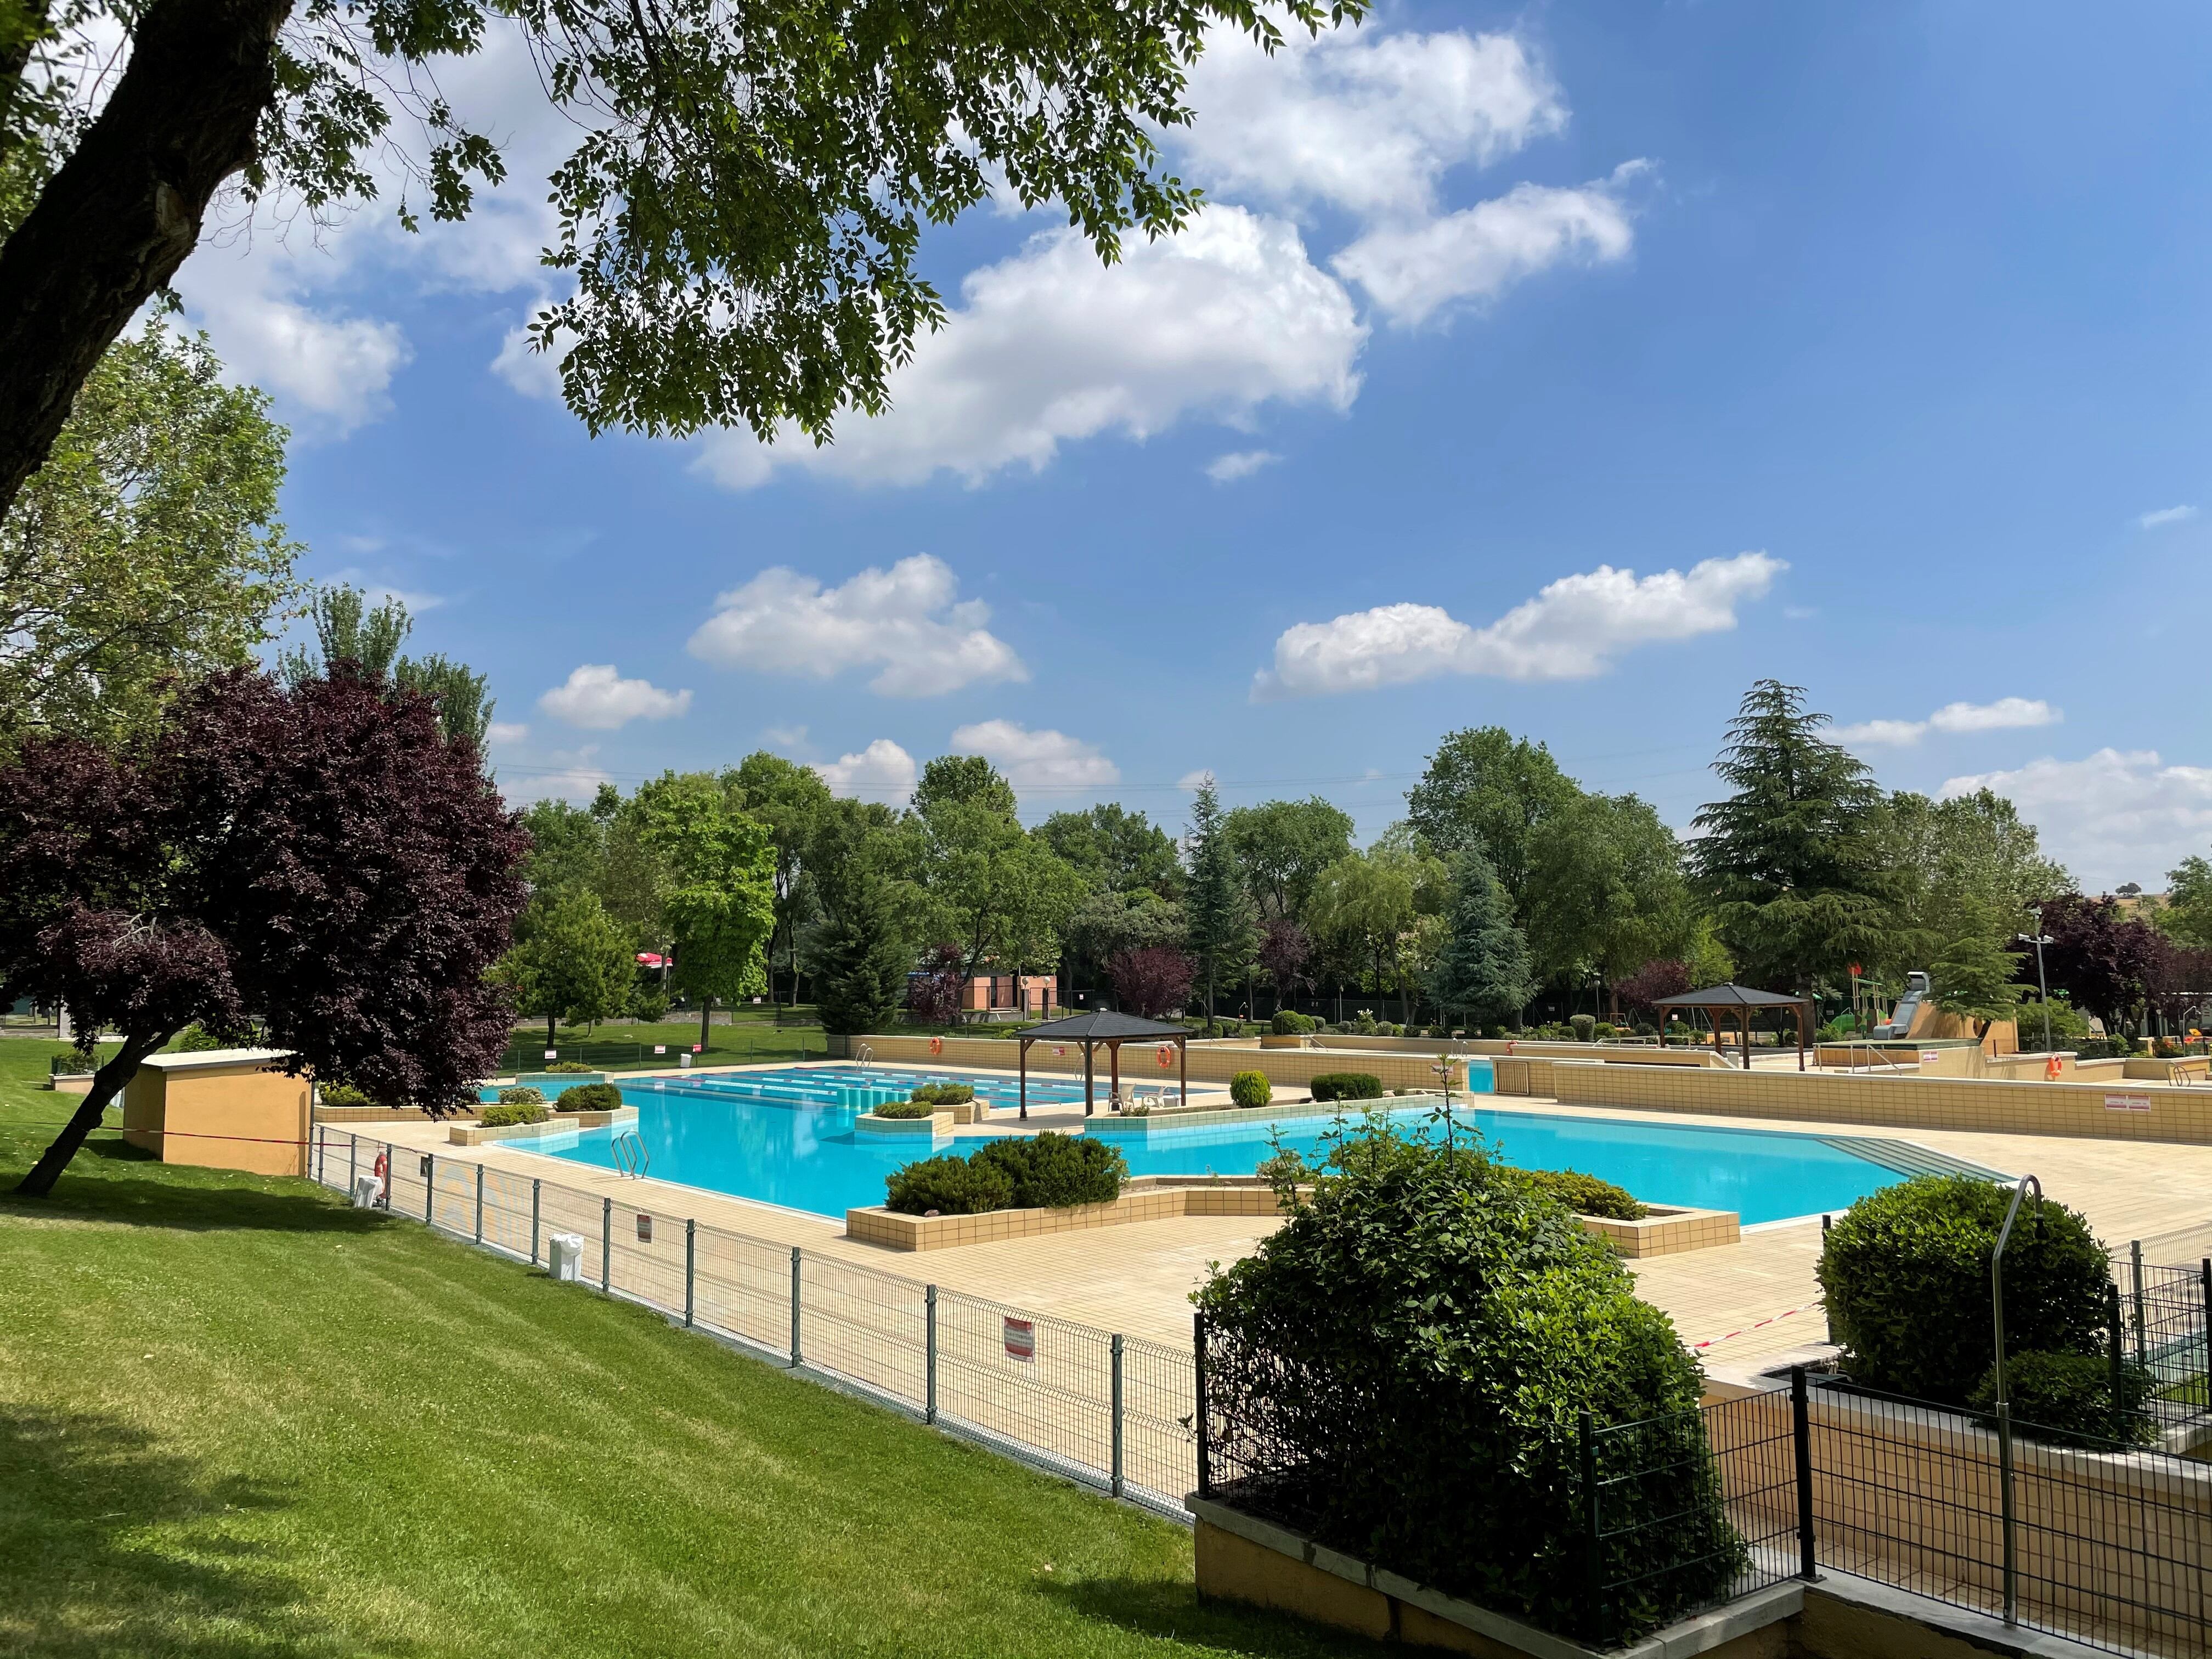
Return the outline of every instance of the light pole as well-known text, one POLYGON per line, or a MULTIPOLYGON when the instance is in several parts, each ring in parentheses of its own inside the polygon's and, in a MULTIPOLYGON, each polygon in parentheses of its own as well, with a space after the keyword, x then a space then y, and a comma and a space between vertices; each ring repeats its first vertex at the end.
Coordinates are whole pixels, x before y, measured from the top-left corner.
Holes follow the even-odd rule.
POLYGON ((2054 941, 2041 931, 2041 906, 2029 906, 2028 911, 2033 920, 2036 931, 2033 934, 2021 933, 2016 935, 2016 941, 2030 944, 2034 947, 2038 966, 2039 995, 2041 999, 2045 1054, 2051 1053, 2051 1031, 2046 975, 2045 972, 2044 947, 2054 941))

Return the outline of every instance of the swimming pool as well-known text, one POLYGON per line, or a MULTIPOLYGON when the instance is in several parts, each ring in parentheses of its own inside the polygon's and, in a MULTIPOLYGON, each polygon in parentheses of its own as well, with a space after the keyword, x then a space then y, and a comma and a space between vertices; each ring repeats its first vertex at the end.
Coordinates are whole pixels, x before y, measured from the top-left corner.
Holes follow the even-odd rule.
MULTIPOLYGON (((643 1097, 679 1092, 682 1098, 749 1101, 785 1107, 801 1106, 866 1110, 879 1103, 908 1100, 915 1086, 925 1083, 958 1083, 971 1085, 977 1099, 994 1107, 1015 1107, 1020 1100, 1019 1080, 998 1075, 960 1073, 872 1065, 866 1066, 787 1066, 702 1075, 676 1075, 647 1082, 624 1082, 625 1097, 634 1104, 643 1097)), ((1027 1095, 1032 1106, 1079 1104, 1084 1097, 1082 1083, 1030 1076, 1027 1095)), ((1096 1092, 1102 1101, 1108 1091, 1102 1074, 1096 1092)), ((486 1099, 497 1097, 496 1088, 482 1091, 486 1099)))
MULTIPOLYGON (((1905 1172, 1817 1136, 1763 1130, 1706 1127, 1462 1108, 1454 1117, 1484 1135, 1507 1161, 1524 1168, 1574 1168, 1621 1185, 1645 1201, 1662 1206, 1735 1210, 1746 1224, 1837 1210, 1905 1176, 1905 1172)), ((635 1131, 649 1153, 653 1176, 828 1216, 883 1201, 885 1178, 903 1164, 930 1154, 924 1146, 855 1133, 858 1106, 729 1088, 736 1079, 702 1078, 622 1085, 624 1099, 640 1110, 635 1131)), ((1249 1175, 1270 1151, 1267 1124, 1234 1122, 1116 1137, 1133 1174, 1249 1175)), ((613 1168, 611 1131, 584 1131, 572 1146, 540 1151, 541 1156, 613 1168)), ((1304 1119, 1280 1124, 1280 1145, 1311 1157, 1330 1121, 1304 1119)), ((1430 1115, 1425 1109, 1393 1112, 1392 1121, 1421 1130, 1430 1115)), ((975 1142, 964 1139, 936 1148, 972 1152, 975 1142)), ((1033 1102, 1040 1088, 1066 1091, 1072 1085, 1031 1082, 1033 1102)), ((890 1083, 881 1067, 869 1075, 890 1083)))

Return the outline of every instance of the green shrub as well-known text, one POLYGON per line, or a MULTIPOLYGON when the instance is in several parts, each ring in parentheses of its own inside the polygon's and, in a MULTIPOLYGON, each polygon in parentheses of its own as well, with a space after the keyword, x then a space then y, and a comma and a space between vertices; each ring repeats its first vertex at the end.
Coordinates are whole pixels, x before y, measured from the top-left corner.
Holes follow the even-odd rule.
MULTIPOLYGON (((2114 1444, 2144 1445, 2156 1437, 2155 1421, 2142 1412, 2154 1384, 2148 1370, 2124 1362, 2116 1379, 2108 1357, 2081 1353, 2030 1351, 2008 1356, 2008 1390, 2014 1422, 2028 1437, 2062 1444, 2106 1449, 2114 1444)), ((1994 1413, 1996 1374, 1993 1364, 1967 1401, 1979 1413, 1994 1413)))
POLYGON ((931 1116, 937 1109, 933 1103, 916 1097, 905 1102, 880 1102, 869 1109, 878 1118, 902 1121, 917 1120, 931 1116))
POLYGON ((541 1069, 545 1073, 573 1074, 591 1073, 598 1069, 590 1064, 574 1060, 560 1060, 545 1064, 541 1069))
POLYGON ((1238 1107, 1261 1107, 1270 1103, 1272 1097, 1272 1085, 1267 1075, 1256 1070, 1239 1071, 1232 1076, 1229 1087, 1232 1100, 1238 1107))
POLYGON ((1011 1207, 1015 1187, 1010 1175, 1002 1168, 948 1154, 907 1164, 887 1177, 887 1207, 896 1212, 922 1216, 933 1211, 943 1215, 975 1214, 1011 1207))
POLYGON ((1531 1184, 1554 1198, 1578 1214, 1611 1219, 1636 1220, 1646 1218, 1649 1210, 1624 1188, 1581 1171, 1531 1170, 1521 1172, 1531 1184))
POLYGON ((173 1052, 209 1052, 241 1045, 210 1031, 196 1022, 185 1028, 170 1045, 173 1052))
POLYGON ((1209 1322, 1206 1387, 1225 1462, 1249 1472, 1218 1494, 1291 1523, 1322 1542, 1476 1604, 1607 1645, 1669 1622, 1723 1591, 1747 1555, 1727 1515, 1699 1412, 1702 1375, 1662 1313, 1637 1298, 1629 1268, 1563 1209, 1463 1140, 1450 1147, 1401 1135, 1374 1119, 1330 1138, 1312 1193, 1250 1256, 1212 1277, 1197 1298, 1209 1322), (1596 1442, 1597 1474, 1605 1486, 1607 1536, 1597 1561, 1587 1557, 1578 1415, 1586 1409, 1598 1425, 1651 1425, 1596 1442), (1599 1604, 1586 1590, 1592 1576, 1640 1588, 1599 1604))
MULTIPOLYGON (((542 1097, 531 1100, 508 1101, 503 1094, 500 1102, 482 1106, 478 1113, 478 1122, 484 1127, 500 1127, 545 1121, 549 1115, 542 1097)), ((516 1090, 507 1092, 535 1094, 535 1091, 516 1090)))
POLYGON ((668 1010, 669 998, 656 984, 650 988, 641 988, 632 994, 629 1011, 633 1019, 641 1024, 658 1024, 663 1020, 668 1010))
POLYGON ((909 1101, 936 1106, 966 1103, 975 1100, 975 1091, 972 1085, 948 1083, 927 1083, 915 1086, 910 1093, 909 1101))
POLYGON ((1047 1131, 1032 1137, 1007 1137, 989 1141, 971 1156, 971 1163, 987 1164, 1003 1171, 1012 1182, 1013 1208, 1055 1207, 1111 1201, 1119 1196, 1128 1171, 1123 1154, 1104 1140, 1047 1131))
MULTIPOLYGON (((1968 1176, 1917 1177, 1857 1200, 1828 1231, 1818 1271, 1833 1340, 1844 1349, 1852 1378, 1875 1389, 1948 1405, 1964 1405, 1994 1360, 1990 1277, 1990 1255, 2013 1192, 2007 1187, 1968 1176)), ((2094 1356, 2103 1353, 2111 1279, 2106 1254, 2078 1213, 2053 1200, 2023 1206, 2005 1253, 2004 1278, 2008 1343, 2020 1350, 2094 1356)))
POLYGON ((331 1083, 319 1085, 319 1102, 325 1107, 347 1109, 361 1109, 372 1107, 375 1103, 367 1093, 356 1086, 342 1083, 331 1083))
POLYGON ((1310 1080, 1310 1094, 1315 1102, 1373 1099, 1383 1097, 1384 1091, 1379 1078, 1369 1073, 1346 1072, 1318 1074, 1310 1080))
POLYGON ((1269 1030, 1276 1036, 1311 1034, 1320 1024, 1312 1018, 1286 1009, 1279 1011, 1273 1016, 1269 1030))
POLYGON ((1595 1016, 1579 1013, 1571 1016, 1569 1022, 1575 1041, 1587 1042, 1593 1041, 1595 1034, 1596 1021, 1595 1016))
POLYGON ((514 1105, 544 1104, 546 1098, 542 1091, 534 1087, 523 1085, 507 1087, 500 1091, 497 1097, 499 1103, 514 1105))
POLYGON ((565 1114, 614 1110, 619 1109, 623 1103, 619 1088, 611 1083, 594 1083, 573 1086, 562 1091, 553 1109, 565 1114))

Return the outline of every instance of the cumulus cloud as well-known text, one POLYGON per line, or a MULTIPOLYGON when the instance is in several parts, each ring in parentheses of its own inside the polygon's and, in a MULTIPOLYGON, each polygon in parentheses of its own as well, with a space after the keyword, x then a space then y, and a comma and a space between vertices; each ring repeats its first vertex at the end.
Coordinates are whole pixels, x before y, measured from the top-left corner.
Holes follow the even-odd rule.
POLYGON ((1950 778, 1937 793, 1945 799, 1987 788, 2012 800, 2039 831, 2045 851, 2066 865, 2089 891, 2108 890, 2130 879, 2156 888, 2164 872, 2212 841, 2212 768, 2166 764, 2155 750, 2122 751, 2108 747, 2077 761, 2044 758, 2017 769, 1950 778))
POLYGON ((613 665, 582 665, 574 669, 563 684, 548 690, 538 701, 541 710, 573 726, 591 730, 615 730, 636 719, 659 720, 682 716, 690 708, 692 694, 689 690, 671 691, 659 689, 644 678, 623 679, 613 665))
POLYGON ((1273 667, 1255 675, 1254 700, 1376 689, 1449 674, 1480 674, 1528 682, 1588 678, 1607 671, 1620 653, 1640 644, 1681 641, 1735 628, 1738 606, 1765 595, 1786 563, 1764 552, 1753 551, 1643 577, 1609 566, 1560 579, 1491 624, 1477 629, 1431 605, 1401 603, 1287 629, 1276 642, 1273 667))
POLYGON ((820 447, 789 430, 765 447, 744 431, 718 432, 698 440, 700 468, 718 482, 737 489, 761 485, 781 469, 872 484, 912 484, 947 471, 975 484, 1006 468, 1042 469, 1066 443, 1112 432, 1140 441, 1193 418, 1241 422, 1270 403, 1347 408, 1358 392, 1357 358, 1367 336, 1343 287, 1310 262, 1296 227, 1231 205, 1206 208, 1181 234, 1146 242, 1132 238, 1119 264, 1103 266, 1079 233, 1061 229, 1034 238, 1016 256, 971 273, 963 283, 963 303, 889 380, 892 407, 884 416, 842 420, 833 444, 820 447))
POLYGON ((526 741, 530 734, 530 727, 523 723, 495 721, 488 725, 487 736, 489 743, 501 744, 512 744, 526 741))
POLYGON ((1179 778, 1176 786, 1179 790, 1194 791, 1214 781, 1214 775, 1210 769, 1200 769, 1188 772, 1179 778))
POLYGON ((951 744, 954 752, 982 756, 999 768, 1017 789, 1062 790, 1110 786, 1121 781, 1118 768, 1094 745, 1052 729, 1032 731, 1004 718, 959 726, 951 733, 951 744))
POLYGON ((1198 118, 1173 137, 1189 172, 1215 189, 1292 204, 1325 203, 1367 217, 1431 211, 1440 176, 1465 161, 1485 165, 1565 128, 1569 115, 1562 92, 1523 42, 1509 33, 1388 33, 1346 28, 1309 38, 1295 31, 1269 55, 1246 38, 1217 32, 1191 76, 1188 96, 1198 118))
POLYGON ((2198 508, 2193 505, 2184 504, 2144 513, 2137 520, 2139 528, 2149 530, 2193 519, 2197 515, 2198 508))
POLYGON ((902 803, 914 793, 919 773, 912 755, 889 738, 877 738, 858 753, 846 753, 835 762, 816 764, 813 769, 836 795, 902 803))
POLYGON ((1633 247, 1632 212, 1625 192, 1649 167, 1647 161, 1624 163, 1608 178, 1570 189, 1523 183, 1506 194, 1462 210, 1410 225, 1378 227, 1352 243, 1331 261, 1332 270, 1358 285, 1394 325, 1416 326, 1454 304, 1484 305, 1528 277, 1564 262, 1588 265, 1622 260, 1633 247))
POLYGON ((598 744, 587 744, 571 751, 554 750, 543 763, 532 766, 503 765, 496 769, 503 793, 512 801, 556 799, 585 802, 593 799, 601 786, 612 781, 608 774, 597 764, 598 744))
POLYGON ((688 645, 692 654, 717 665, 827 678, 852 667, 880 665, 870 688, 886 696, 922 696, 943 694, 972 684, 1024 680, 1028 672, 1012 648, 987 629, 990 609, 981 600, 958 601, 956 573, 933 556, 919 554, 900 560, 887 571, 871 566, 838 586, 824 589, 819 580, 786 568, 773 568, 717 598, 715 613, 694 633, 688 645))
POLYGON ((1205 468, 1207 477, 1218 484, 1242 480, 1279 461, 1282 457, 1273 452, 1263 450, 1251 450, 1223 453, 1205 468))
POLYGON ((2044 700, 2007 696, 1986 705, 1958 701, 1944 706, 1923 720, 1883 719, 1838 727, 1835 736, 1838 741, 1851 746, 1914 744, 1932 730, 1948 734, 1967 734, 1996 730, 2032 728, 2058 723, 2063 714, 2044 700))

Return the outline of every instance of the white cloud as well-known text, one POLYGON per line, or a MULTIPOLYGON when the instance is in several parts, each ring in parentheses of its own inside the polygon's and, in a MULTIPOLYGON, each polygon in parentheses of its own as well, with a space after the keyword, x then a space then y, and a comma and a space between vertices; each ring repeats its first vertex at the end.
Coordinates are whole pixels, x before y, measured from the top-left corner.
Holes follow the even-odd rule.
POLYGON ((2136 520, 2140 528, 2148 530, 2193 519, 2197 515, 2198 508, 2193 505, 2184 504, 2144 513, 2136 520))
POLYGON ((558 402, 562 398, 562 356, 558 352, 532 350, 527 325, 517 325, 504 335, 501 348, 490 364, 492 371, 517 392, 528 397, 558 402))
POLYGON ((1415 326, 1456 302, 1481 305, 1534 275, 1564 262, 1593 264, 1620 260, 1633 248, 1632 210, 1624 198, 1625 189, 1650 167, 1646 161, 1625 162, 1609 178, 1571 189, 1523 183, 1503 196, 1425 222, 1376 228, 1352 243, 1329 262, 1336 274, 1359 285, 1393 324, 1415 326))
POLYGON ((596 764, 597 744, 587 744, 572 751, 554 750, 542 765, 518 767, 507 766, 498 769, 503 793, 512 800, 528 801, 555 799, 586 803, 594 798, 601 785, 612 781, 609 775, 596 764))
POLYGON ((1448 674, 1483 674, 1526 682, 1585 678, 1609 670, 1618 653, 1641 644, 1685 640, 1735 628, 1737 606, 1764 595, 1786 564, 1763 551, 1703 561, 1686 573, 1671 569, 1638 580, 1632 571, 1606 567, 1560 579, 1488 626, 1474 629, 1437 607, 1405 602, 1338 617, 1328 623, 1299 623, 1285 631, 1276 642, 1273 667, 1255 675, 1254 699, 1375 689, 1448 674))
POLYGON ((500 744, 512 744, 526 741, 530 734, 530 727, 526 724, 494 720, 488 727, 487 737, 489 743, 500 744))
POLYGON ((989 608, 981 600, 957 601, 958 577, 934 556, 917 554, 901 560, 886 571, 872 566, 836 587, 824 590, 819 580, 782 567, 771 568, 716 599, 716 612, 694 633, 688 647, 694 655, 718 665, 828 678, 849 667, 881 665, 870 689, 890 696, 935 696, 973 684, 1027 679, 1027 671, 1012 647, 986 629, 989 608))
POLYGON ((1018 255, 973 272, 963 282, 963 304, 890 380, 891 410, 873 420, 848 416, 827 447, 787 430, 771 447, 743 431, 718 432, 699 439, 699 467, 729 488, 754 488, 783 469, 869 483, 918 483, 945 470, 975 484, 1011 466, 1042 470, 1065 443, 1111 433, 1141 441, 1193 417, 1243 422, 1270 402, 1347 409, 1358 390, 1355 363, 1367 335, 1344 288, 1311 264, 1295 226, 1218 204, 1203 210, 1182 234, 1150 242, 1131 238, 1118 264, 1103 266, 1079 233, 1062 229, 1033 238, 1018 255))
POLYGON ((2063 716, 2045 700, 2006 696, 1985 705, 1954 701, 1921 720, 1883 719, 1838 727, 1835 738, 1850 746, 1889 745, 1904 746, 1916 744, 1931 730, 1954 735, 1998 730, 2032 728, 2058 723, 2063 716))
POLYGON ((1015 788, 1060 790, 1111 786, 1120 781, 1119 769, 1094 745, 1051 729, 1032 731, 1003 718, 957 727, 950 738, 953 752, 983 756, 1003 771, 1015 788))
POLYGON ((635 719, 659 720, 681 716, 689 709, 693 694, 688 690, 672 691, 660 690, 644 678, 623 679, 613 665, 582 665, 574 670, 564 684, 544 692, 538 701, 541 710, 573 726, 592 730, 615 730, 635 719))
POLYGON ((2212 767, 2166 765, 2154 750, 2123 751, 2106 747, 2081 760, 2040 759, 2019 769, 1950 778, 1940 787, 1939 797, 1948 798, 1986 787, 2012 800, 2039 830, 2045 852, 2067 865, 2087 891, 2108 890, 2130 879, 2154 889, 2163 885, 2163 874, 2191 853, 2201 854, 2212 838, 2212 767))
POLYGON ((1213 775, 1210 769, 1201 769, 1188 772, 1178 780, 1176 787, 1181 790, 1194 791, 1213 781, 1213 775))
POLYGON ((1382 33, 1370 28, 1338 28, 1313 38, 1295 30, 1272 55, 1243 37, 1216 31, 1190 78, 1188 98, 1197 119, 1171 136, 1191 173, 1221 191, 1286 203, 1322 202, 1367 216, 1430 212, 1442 173, 1462 161, 1488 163, 1565 128, 1569 114, 1560 89, 1522 41, 1510 34, 1382 33))
POLYGON ((1223 453, 1205 468, 1206 475, 1218 484, 1236 482, 1249 477, 1282 459, 1279 454, 1267 450, 1251 450, 1223 453))
POLYGON ((337 261, 325 261, 319 269, 281 249, 266 248, 247 255, 236 247, 203 243, 180 271, 176 283, 193 325, 206 329, 229 376, 273 393, 281 415, 313 436, 340 437, 390 411, 392 380, 412 360, 413 349, 398 324, 312 304, 303 296, 337 261))
POLYGON ((789 726, 777 726, 765 729, 763 733, 764 740, 778 747, 788 749, 803 746, 806 742, 809 728, 805 724, 789 726))
POLYGON ((813 768, 836 794, 901 803, 912 794, 918 779, 918 770, 911 754, 889 738, 877 738, 860 752, 845 754, 834 763, 818 763, 813 768))

